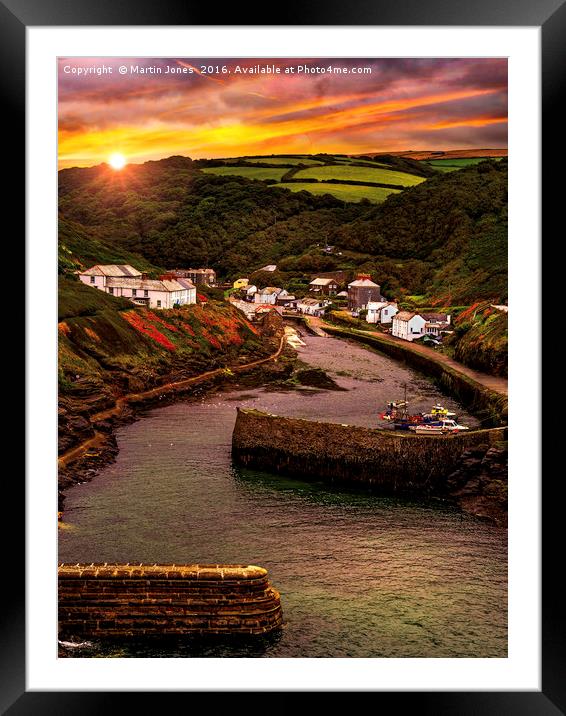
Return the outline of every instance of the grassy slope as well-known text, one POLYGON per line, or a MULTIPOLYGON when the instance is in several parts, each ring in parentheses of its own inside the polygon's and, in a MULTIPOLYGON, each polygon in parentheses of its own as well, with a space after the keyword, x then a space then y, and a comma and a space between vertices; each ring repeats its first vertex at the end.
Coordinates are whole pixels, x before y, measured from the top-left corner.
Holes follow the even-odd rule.
POLYGON ((216 167, 204 168, 202 171, 209 174, 213 174, 219 176, 228 176, 233 175, 242 176, 249 179, 261 180, 270 179, 276 181, 280 181, 282 177, 289 170, 285 167, 279 168, 253 167, 224 166, 220 167, 216 167))
POLYGON ((58 263, 60 272, 71 271, 81 268, 87 268, 97 263, 106 264, 130 264, 142 271, 147 272, 152 275, 157 275, 161 270, 138 254, 131 252, 116 243, 112 244, 96 239, 93 231, 88 231, 78 223, 60 218, 58 226, 58 263))
POLYGON ((364 198, 376 204, 385 200, 390 194, 397 193, 399 190, 378 187, 354 185, 321 183, 319 184, 294 182, 292 183, 277 184, 271 185, 275 188, 281 188, 288 189, 294 192, 305 191, 315 195, 330 195, 342 201, 353 202, 358 202, 364 198))
POLYGON ((115 388, 136 390, 149 385, 159 384, 161 376, 178 371, 188 375, 221 365, 260 348, 256 330, 244 318, 242 314, 227 303, 210 301, 205 306, 193 305, 167 311, 154 312, 136 308, 128 300, 115 298, 67 277, 61 277, 59 288, 59 381, 61 395, 79 395, 97 390, 107 393, 115 388))
POLYGON ((298 179, 305 178, 312 178, 320 180, 336 179, 337 180, 348 180, 377 183, 391 184, 403 186, 412 186, 423 182, 425 178, 380 167, 375 168, 345 165, 339 166, 328 166, 303 169, 296 173, 294 178, 298 179))
POLYGON ((508 330, 508 314, 492 308, 488 302, 474 304, 459 315, 455 321, 455 333, 450 340, 456 359, 469 366, 496 375, 507 376, 508 330))

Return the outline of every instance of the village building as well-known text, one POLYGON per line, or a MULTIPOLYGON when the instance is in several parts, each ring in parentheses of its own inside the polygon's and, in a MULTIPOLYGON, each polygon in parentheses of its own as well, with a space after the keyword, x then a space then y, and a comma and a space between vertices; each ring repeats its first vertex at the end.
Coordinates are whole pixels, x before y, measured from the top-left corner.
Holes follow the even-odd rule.
POLYGON ((233 288, 236 289, 241 289, 247 287, 249 283, 249 279, 247 278, 238 278, 240 279, 236 279, 233 283, 233 288))
POLYGON ((373 324, 391 324, 393 317, 398 311, 398 305, 394 302, 373 302, 369 301, 367 305, 367 309, 366 322, 373 324))
POLYGON ((386 300, 381 293, 380 286, 372 281, 369 274, 360 274, 356 280, 348 284, 348 310, 356 312, 366 309, 369 302, 385 302, 386 300))
POLYGON ((298 300, 296 305, 297 311, 303 314, 317 316, 319 317, 323 315, 325 307, 331 303, 328 300, 311 298, 304 298, 298 300))
POLYGON ((95 288, 103 290, 107 293, 107 279, 121 277, 130 278, 142 278, 142 272, 129 265, 95 265, 86 270, 78 272, 78 277, 82 282, 95 288))
POLYGON ((107 284, 107 292, 112 295, 127 298, 137 305, 155 308, 168 309, 183 305, 196 303, 196 287, 185 279, 178 281, 129 278, 109 278, 107 284))
POLYGON ((254 303, 276 305, 278 297, 282 298, 288 296, 288 292, 284 289, 277 287, 266 287, 259 290, 254 294, 254 303))
POLYGON ((245 300, 249 301, 253 301, 255 295, 258 291, 258 290, 257 286, 252 284, 247 286, 242 290, 245 300))
POLYGON ((129 265, 96 265, 78 274, 80 280, 84 283, 114 296, 126 298, 138 305, 154 308, 171 308, 175 306, 196 303, 196 288, 189 280, 149 279, 141 272, 129 265))
POLYGON ((194 285, 201 285, 216 286, 216 272, 210 268, 202 268, 196 269, 190 268, 188 269, 176 269, 168 270, 167 273, 173 278, 187 278, 192 281, 194 285))
POLYGON ((276 299, 276 304, 274 305, 281 306, 288 308, 294 308, 296 304, 296 300, 297 300, 295 296, 290 294, 285 291, 284 294, 286 295, 278 295, 276 299))
POLYGON ((439 337, 442 333, 450 330, 451 324, 451 314, 435 313, 422 313, 421 316, 426 320, 425 329, 425 333, 432 336, 439 337))
POLYGON ((338 288, 338 284, 334 279, 330 278, 321 278, 317 277, 309 283, 309 290, 314 293, 319 293, 325 295, 334 295, 338 288))
POLYGON ((392 335, 408 341, 412 341, 424 335, 425 330, 426 320, 420 315, 416 313, 405 311, 401 311, 394 315, 392 321, 392 335))
POLYGON ((339 299, 347 299, 348 297, 348 292, 345 290, 343 290, 336 294, 336 298, 339 299))

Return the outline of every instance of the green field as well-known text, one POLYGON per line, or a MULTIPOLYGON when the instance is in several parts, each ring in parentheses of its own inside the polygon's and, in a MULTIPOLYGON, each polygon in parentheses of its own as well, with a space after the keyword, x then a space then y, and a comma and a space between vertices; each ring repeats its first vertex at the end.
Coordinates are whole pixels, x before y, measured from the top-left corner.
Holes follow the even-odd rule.
POLYGON ((283 167, 281 168, 249 167, 227 166, 214 167, 203 168, 202 171, 208 174, 213 174, 219 176, 224 176, 235 175, 244 177, 250 179, 260 180, 271 179, 276 181, 280 181, 282 176, 287 173, 288 169, 283 167))
POLYGON ((483 161, 491 160, 499 161, 502 157, 471 157, 467 158, 462 158, 426 160, 425 163, 442 172, 451 172, 469 166, 477 164, 483 161))
POLYGON ((391 184, 403 186, 414 186, 426 180, 422 177, 420 177, 407 173, 384 169, 380 167, 374 168, 343 165, 337 166, 324 166, 299 170, 294 178, 311 178, 320 180, 329 179, 345 180, 391 184))
POLYGON ((364 198, 374 203, 380 203, 386 199, 391 193, 399 193, 399 190, 368 186, 340 184, 320 183, 285 183, 281 184, 274 184, 273 187, 285 188, 296 192, 304 190, 310 193, 318 195, 329 194, 343 201, 352 202, 357 202, 364 198))

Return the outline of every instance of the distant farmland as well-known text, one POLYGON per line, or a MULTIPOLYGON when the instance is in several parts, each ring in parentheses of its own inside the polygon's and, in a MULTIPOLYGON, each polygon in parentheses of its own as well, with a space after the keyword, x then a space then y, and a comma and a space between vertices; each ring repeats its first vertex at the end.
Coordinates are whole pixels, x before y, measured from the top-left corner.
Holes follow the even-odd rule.
POLYGON ((451 172, 468 166, 477 164, 488 159, 494 161, 498 161, 503 157, 476 157, 474 158, 449 158, 443 159, 425 160, 425 163, 443 172, 451 172))
POLYGON ((223 176, 233 175, 242 176, 246 178, 260 180, 271 179, 279 182, 284 174, 289 170, 285 167, 281 168, 250 167, 230 166, 221 166, 219 167, 212 167, 202 169, 205 173, 223 176))
POLYGON ((328 166, 316 167, 299 170, 294 176, 295 180, 303 178, 308 179, 313 178, 319 180, 327 180, 331 179, 363 182, 388 184, 404 186, 413 186, 426 180, 424 178, 401 172, 386 169, 381 166, 374 168, 362 166, 348 165, 342 165, 338 166, 332 165, 328 166))
POLYGON ((199 160, 200 169, 206 173, 221 176, 239 176, 254 180, 270 182, 274 187, 283 187, 295 192, 306 191, 316 195, 330 194, 343 201, 356 202, 365 199, 373 203, 380 203, 390 195, 421 183, 436 173, 436 167, 412 160, 402 160, 382 154, 377 161, 341 155, 317 154, 312 156, 302 155, 275 155, 207 160, 199 160))
POLYGON ((306 191, 316 195, 330 194, 341 200, 349 202, 357 202, 364 198, 374 203, 380 203, 386 199, 390 194, 399 193, 400 190, 390 189, 380 187, 357 185, 321 183, 296 183, 282 183, 271 185, 276 188, 284 188, 293 191, 306 191))

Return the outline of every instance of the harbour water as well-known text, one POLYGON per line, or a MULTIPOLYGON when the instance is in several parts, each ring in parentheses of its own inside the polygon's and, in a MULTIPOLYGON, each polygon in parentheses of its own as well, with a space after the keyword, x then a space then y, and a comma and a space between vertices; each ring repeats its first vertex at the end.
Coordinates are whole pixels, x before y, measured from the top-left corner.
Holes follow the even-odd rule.
POLYGON ((402 398, 405 383, 411 411, 425 410, 438 401, 457 413, 461 422, 472 426, 478 423, 453 400, 442 395, 429 379, 373 351, 337 339, 306 336, 299 355, 305 363, 325 369, 345 391, 260 389, 223 392, 149 411, 139 420, 118 430, 119 457, 92 480, 67 490, 65 520, 59 534, 60 561, 215 563, 250 563, 266 567, 282 599, 286 627, 280 633, 247 642, 220 641, 165 644, 94 644, 70 651, 67 656, 387 657, 505 657, 507 652, 507 533, 439 501, 418 502, 380 497, 352 490, 236 468, 230 458, 231 437, 237 406, 253 406, 274 414, 380 427, 378 415, 387 401, 402 398))

